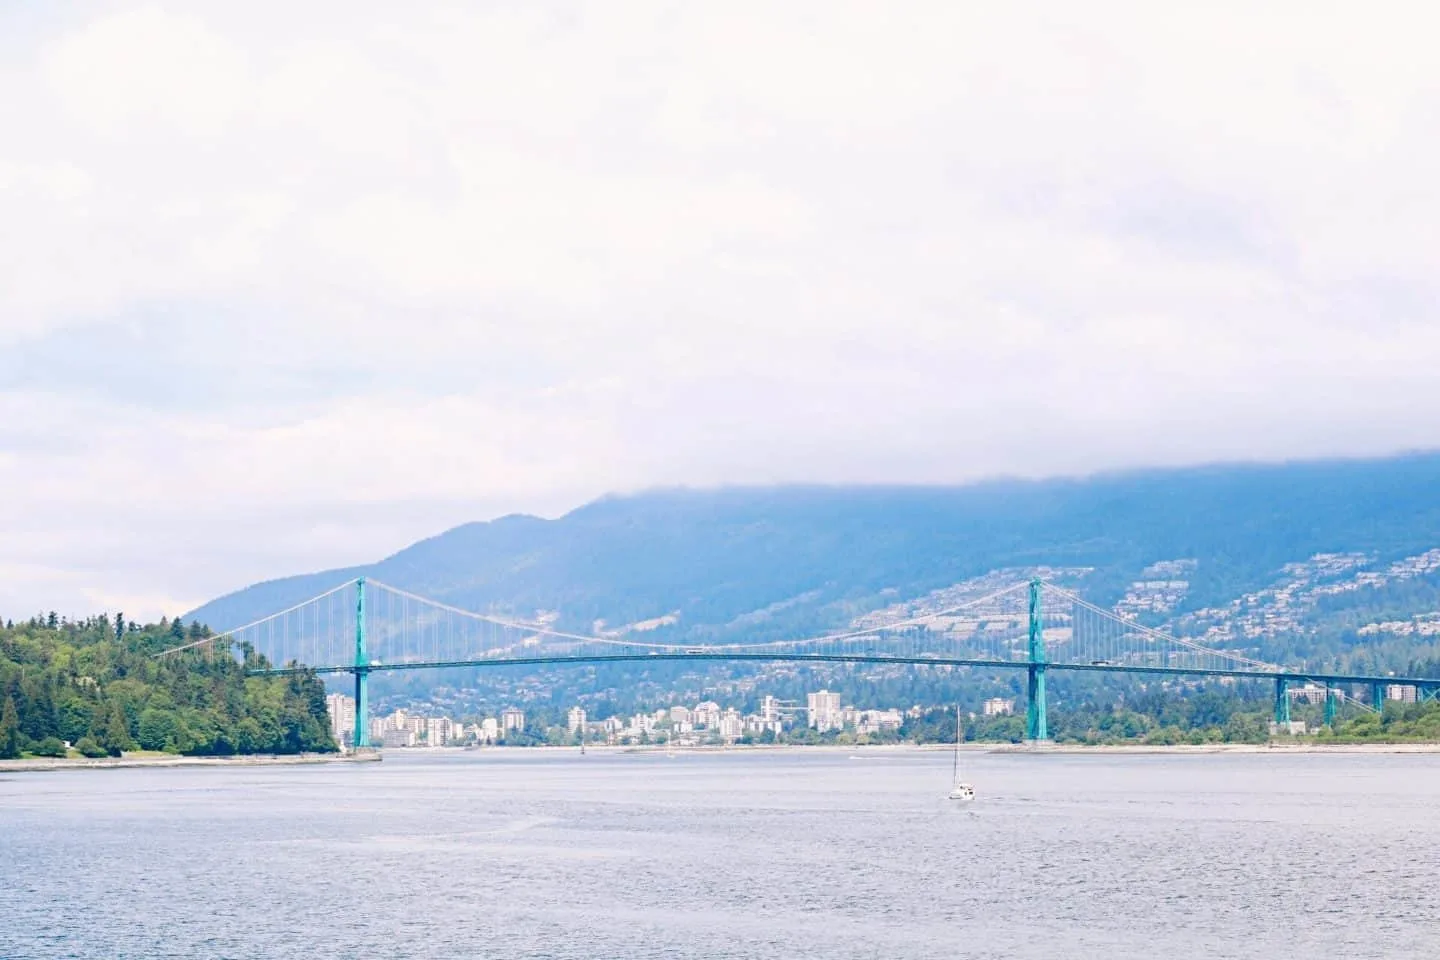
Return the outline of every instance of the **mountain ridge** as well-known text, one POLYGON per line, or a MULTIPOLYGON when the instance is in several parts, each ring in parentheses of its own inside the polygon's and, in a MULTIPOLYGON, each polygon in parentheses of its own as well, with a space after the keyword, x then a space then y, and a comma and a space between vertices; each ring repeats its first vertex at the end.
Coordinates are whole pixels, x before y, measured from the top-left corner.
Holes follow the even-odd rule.
POLYGON ((1108 603, 1150 564, 1182 557, 1197 561, 1187 602, 1196 607, 1235 597, 1264 583, 1285 564, 1319 552, 1359 550, 1389 559, 1440 545, 1440 506, 1430 492, 1440 487, 1440 453, 1426 452, 1382 458, 1227 464, 1107 472, 1083 478, 995 479, 961 485, 825 485, 670 487, 598 498, 552 520, 519 513, 466 523, 415 542, 376 562, 267 581, 218 598, 185 615, 223 629, 283 608, 355 576, 367 575, 456 606, 523 616, 553 610, 567 628, 586 629, 598 619, 614 627, 679 613, 679 622, 662 628, 670 636, 767 638, 785 631, 835 627, 884 596, 913 596, 998 569, 1045 565, 1093 567, 1086 593, 1108 603))

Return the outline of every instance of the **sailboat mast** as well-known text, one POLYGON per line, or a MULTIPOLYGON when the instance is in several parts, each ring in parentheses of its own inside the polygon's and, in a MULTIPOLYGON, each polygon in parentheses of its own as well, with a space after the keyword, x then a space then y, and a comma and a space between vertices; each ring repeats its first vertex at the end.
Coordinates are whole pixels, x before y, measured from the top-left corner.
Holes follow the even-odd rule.
POLYGON ((958 702, 955 709, 956 738, 952 766, 952 781, 958 781, 958 765, 961 733, 960 724, 960 708, 958 702))

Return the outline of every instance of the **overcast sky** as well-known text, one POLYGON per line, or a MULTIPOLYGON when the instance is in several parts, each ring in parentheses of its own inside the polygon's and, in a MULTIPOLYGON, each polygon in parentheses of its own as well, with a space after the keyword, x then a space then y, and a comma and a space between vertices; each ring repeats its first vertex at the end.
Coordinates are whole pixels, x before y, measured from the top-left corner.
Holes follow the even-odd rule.
POLYGON ((0 614, 178 611, 255 580, 376 558, 454 524, 520 510, 553 516, 603 492, 672 484, 792 481, 945 482, 1223 459, 1368 454, 1439 445, 1440 66, 1428 4, 629 3, 549 4, 502 4, 4 4, 0 20, 0 614))

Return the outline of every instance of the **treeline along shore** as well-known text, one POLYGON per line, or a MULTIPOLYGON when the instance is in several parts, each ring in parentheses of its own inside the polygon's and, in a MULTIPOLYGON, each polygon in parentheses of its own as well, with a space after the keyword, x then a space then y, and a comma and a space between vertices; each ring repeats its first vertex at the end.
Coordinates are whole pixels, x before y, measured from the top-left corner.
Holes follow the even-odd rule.
POLYGON ((266 665, 250 651, 233 652, 225 643, 207 644, 161 657, 157 653, 208 637, 206 627, 163 619, 157 625, 128 622, 122 614, 68 622, 53 613, 0 627, 0 759, 37 758, 117 758, 134 750, 195 757, 322 754, 338 751, 327 718, 324 684, 313 674, 300 673, 282 677, 247 677, 246 668, 266 665))

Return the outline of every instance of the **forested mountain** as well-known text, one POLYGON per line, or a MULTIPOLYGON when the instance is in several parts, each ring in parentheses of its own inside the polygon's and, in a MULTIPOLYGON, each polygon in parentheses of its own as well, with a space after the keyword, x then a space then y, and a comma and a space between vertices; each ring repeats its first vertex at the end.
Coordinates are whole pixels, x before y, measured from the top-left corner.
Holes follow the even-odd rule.
POLYGON ((1172 614, 1225 604, 1273 583, 1287 565, 1326 552, 1356 552, 1378 565, 1440 547, 1440 453, 1379 459, 1151 470, 1042 481, 999 480, 956 487, 769 487, 655 491, 603 498, 553 520, 518 515, 457 527, 374 564, 262 583, 214 601, 187 615, 221 629, 254 620, 360 573, 465 608, 530 616, 541 610, 556 611, 564 628, 587 630, 673 616, 667 637, 762 640, 837 627, 866 612, 998 569, 1055 566, 1091 568, 1081 587, 1092 600, 1113 604, 1156 563, 1185 558, 1187 585, 1172 614))
POLYGON ((0 758, 17 756, 23 751, 62 757, 66 740, 87 756, 100 756, 138 749, 209 755, 334 751, 322 684, 310 673, 283 677, 245 677, 243 664, 228 651, 203 648, 157 659, 154 653, 206 635, 198 623, 186 628, 178 621, 143 626, 99 617, 72 623, 54 616, 0 627, 0 758))

